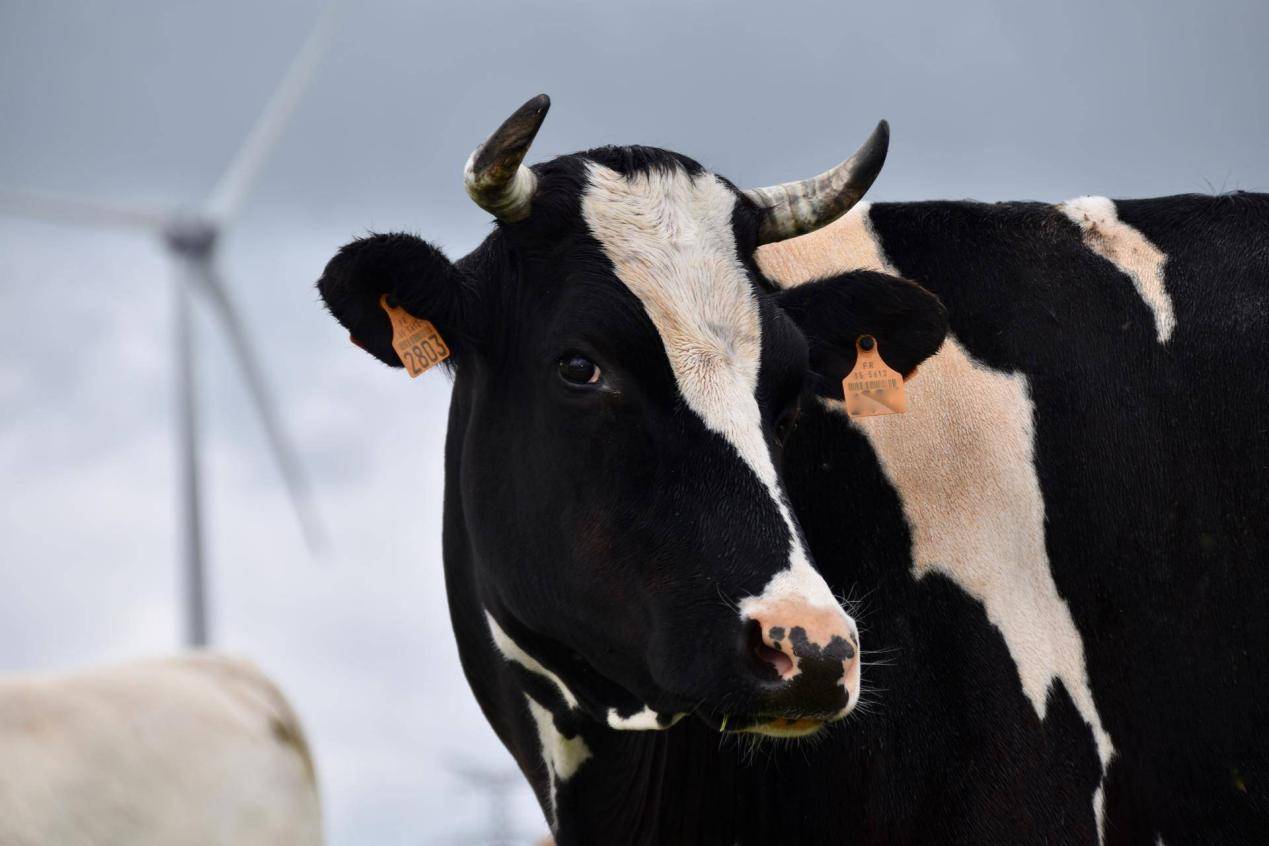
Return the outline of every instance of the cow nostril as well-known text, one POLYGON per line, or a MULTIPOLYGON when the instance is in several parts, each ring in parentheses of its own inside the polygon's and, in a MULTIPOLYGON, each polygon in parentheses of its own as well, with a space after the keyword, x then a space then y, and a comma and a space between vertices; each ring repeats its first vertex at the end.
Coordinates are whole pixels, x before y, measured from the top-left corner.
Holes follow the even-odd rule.
POLYGON ((774 668, 777 674, 782 678, 793 669, 793 662, 785 653, 769 646, 764 643, 759 643, 754 650, 755 655, 763 662, 774 668))

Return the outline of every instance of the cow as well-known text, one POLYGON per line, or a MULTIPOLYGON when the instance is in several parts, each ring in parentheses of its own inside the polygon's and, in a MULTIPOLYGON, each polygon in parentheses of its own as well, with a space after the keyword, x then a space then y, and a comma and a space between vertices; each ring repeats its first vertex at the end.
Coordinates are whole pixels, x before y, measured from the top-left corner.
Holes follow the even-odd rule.
POLYGON ((448 346, 454 385, 446 450, 444 551, 447 592, 459 655, 476 700, 532 785, 559 843, 1097 842, 1107 832, 1138 831, 1114 768, 1126 754, 1090 685, 1090 660, 1072 651, 1080 632, 1047 568, 1043 493, 1017 465, 1033 462, 1035 421, 1011 413, 1031 396, 1025 377, 1006 372, 976 395, 942 389, 990 367, 962 349, 957 298, 905 278, 892 263, 845 259, 833 239, 861 215, 848 215, 881 169, 889 134, 884 121, 855 156, 816 178, 744 191, 683 155, 645 147, 600 147, 526 168, 522 161, 549 105, 541 96, 524 105, 472 154, 464 173, 469 195, 496 218, 496 227, 477 249, 455 263, 414 235, 376 235, 347 244, 329 263, 317 285, 328 308, 359 345, 390 366, 404 363, 394 346, 394 311, 430 321, 448 346), (841 414, 841 383, 865 337, 897 372, 911 377, 912 416, 853 423, 841 414), (886 683, 860 708, 863 673, 858 624, 842 607, 853 591, 865 594, 880 650, 869 663, 886 683), (933 419, 910 444, 890 423, 933 419), (872 428, 889 433, 901 456, 891 466, 872 428), (920 476, 922 455, 937 457, 942 475, 920 476))
POLYGON ((322 828, 314 766, 298 720, 283 695, 255 666, 243 660, 207 653, 190 653, 182 656, 65 673, 14 675, 0 681, 0 842, 9 846, 143 846, 165 844, 271 844, 321 844, 322 828))
MULTIPOLYGON (((913 280, 938 297, 950 316, 950 335, 907 385, 911 409, 903 415, 849 418, 840 380, 854 360, 830 361, 841 340, 811 357, 811 369, 827 381, 785 448, 786 485, 817 562, 832 585, 850 584, 870 593, 873 647, 894 651, 896 667, 876 667, 874 682, 889 689, 881 722, 948 721, 925 713, 929 697, 960 697, 965 664, 989 654, 999 671, 977 676, 994 687, 972 749, 957 749, 962 733, 936 730, 922 763, 955 772, 957 759, 981 762, 957 804, 980 812, 980 842, 1023 842, 1027 824, 1053 841, 1119 844, 1269 842, 1269 580, 1262 574, 1269 557, 1269 431, 1266 427, 1269 314, 1269 194, 1238 193, 1131 200, 1083 197, 1062 203, 862 203, 819 232, 758 249, 757 263, 812 343, 838 331, 808 307, 824 294, 800 290, 831 287, 844 296, 880 272, 913 280), (1066 769, 1059 793, 1018 790, 1016 778, 1037 779, 1036 767, 1066 769), (920 677, 940 653, 959 663, 929 683, 920 677), (993 745, 1013 756, 1005 769, 986 762, 993 745), (1000 737, 1032 725, 1026 745, 1000 737), (948 637, 961 645, 950 654, 940 642, 948 637)), ((939 825, 901 800, 881 817, 939 825)), ((911 770, 914 753, 891 746, 886 765, 911 770)), ((962 839, 956 829, 936 828, 935 843, 962 839)), ((868 325, 884 355, 887 326, 868 325)), ((906 728, 880 726, 880 737, 904 736, 906 728)), ((915 831, 900 829, 899 841, 916 842, 915 831)))
POLYGON ((560 843, 607 842, 621 834, 584 792, 609 787, 602 780, 574 778, 605 765, 612 736, 641 747, 690 715, 694 735, 742 734, 806 737, 849 714, 858 702, 862 669, 857 626, 815 567, 781 482, 780 454, 806 379, 807 346, 796 326, 779 310, 752 259, 758 245, 801 234, 836 218, 861 197, 884 160, 888 129, 883 123, 853 157, 817 178, 744 192, 684 156, 648 147, 603 147, 528 167, 522 161, 550 103, 541 95, 518 109, 469 157, 464 178, 469 195, 496 216, 497 226, 473 252, 455 263, 420 238, 396 233, 363 238, 346 246, 329 262, 317 284, 325 304, 357 344, 390 365, 402 366, 389 313, 400 310, 431 323, 443 340, 454 381, 447 437, 443 543, 448 599, 460 658, 476 699, 532 783, 560 843))

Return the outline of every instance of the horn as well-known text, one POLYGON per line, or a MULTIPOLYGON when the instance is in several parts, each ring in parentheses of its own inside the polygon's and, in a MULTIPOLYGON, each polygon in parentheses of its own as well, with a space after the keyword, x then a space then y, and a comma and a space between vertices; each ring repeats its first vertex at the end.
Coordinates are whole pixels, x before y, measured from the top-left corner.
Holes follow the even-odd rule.
POLYGON ((811 179, 744 191, 745 195, 763 210, 763 218, 759 232, 759 243, 771 243, 804 234, 825 226, 843 215, 862 198, 879 173, 886 157, 889 140, 889 124, 883 119, 855 154, 837 166, 811 179))
POLYGON ((522 162, 549 109, 550 98, 542 94, 529 100, 504 121, 486 141, 475 149, 467 161, 464 171, 464 183, 467 193, 479 206, 493 214, 499 221, 516 222, 528 218, 532 198, 537 182, 535 175, 522 162))

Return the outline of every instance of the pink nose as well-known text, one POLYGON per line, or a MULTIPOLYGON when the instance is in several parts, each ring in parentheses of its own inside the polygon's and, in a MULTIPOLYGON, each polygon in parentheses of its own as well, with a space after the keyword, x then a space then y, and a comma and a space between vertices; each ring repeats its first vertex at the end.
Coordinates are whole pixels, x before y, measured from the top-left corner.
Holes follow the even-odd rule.
POLYGON ((859 635, 854 621, 839 608, 814 606, 800 602, 786 600, 766 603, 749 611, 748 615, 760 633, 760 639, 754 646, 755 655, 786 682, 804 675, 814 677, 816 686, 839 685, 844 686, 851 707, 857 698, 860 678, 859 635))

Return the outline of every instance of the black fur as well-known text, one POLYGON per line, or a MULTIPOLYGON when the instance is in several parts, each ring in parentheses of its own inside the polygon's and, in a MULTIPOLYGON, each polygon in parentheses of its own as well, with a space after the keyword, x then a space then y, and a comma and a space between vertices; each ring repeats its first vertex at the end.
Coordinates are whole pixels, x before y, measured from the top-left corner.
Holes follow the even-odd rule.
POLYGON ((391 323, 380 302, 381 295, 388 294, 390 305, 399 305, 412 315, 423 316, 434 324, 457 356, 470 349, 482 331, 480 310, 473 301, 476 295, 473 284, 437 248, 413 235, 395 233, 373 235, 356 240, 343 247, 327 265, 317 284, 322 298, 331 314, 347 329, 356 343, 387 364, 401 368, 402 363, 392 346, 391 323))
POLYGON ((862 271, 800 285, 783 292, 778 299, 781 307, 807 335, 815 389, 820 395, 839 400, 843 399, 842 381, 855 365, 857 340, 864 335, 873 335, 885 364, 907 376, 939 348, 947 332, 947 311, 936 297, 916 284, 881 273, 862 271))

